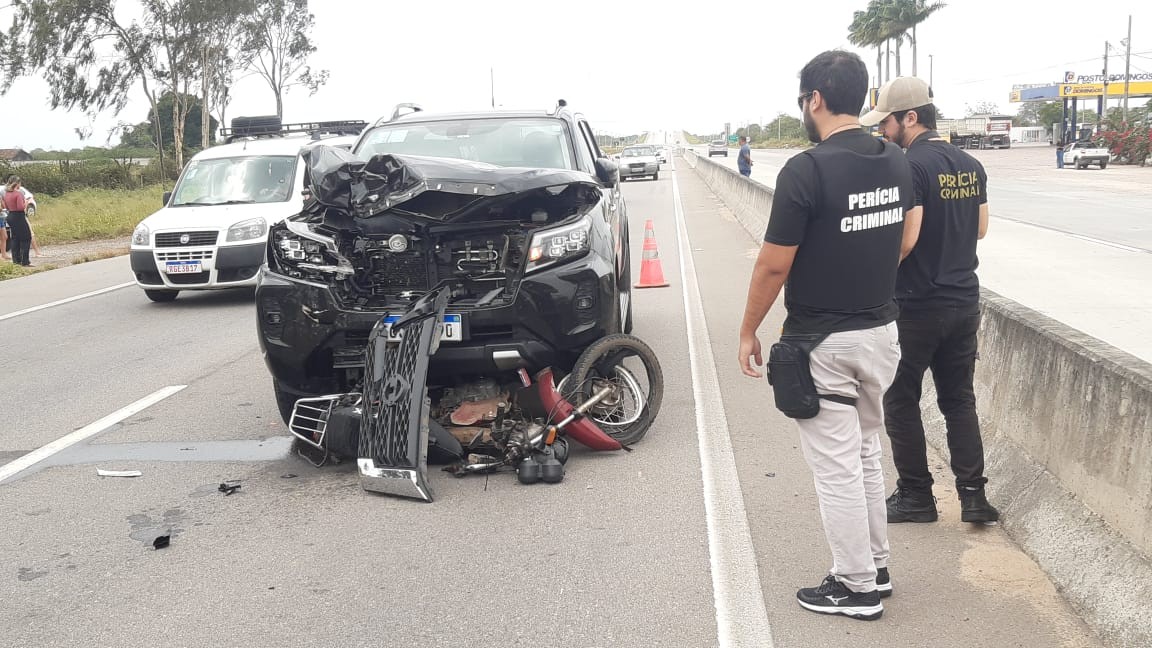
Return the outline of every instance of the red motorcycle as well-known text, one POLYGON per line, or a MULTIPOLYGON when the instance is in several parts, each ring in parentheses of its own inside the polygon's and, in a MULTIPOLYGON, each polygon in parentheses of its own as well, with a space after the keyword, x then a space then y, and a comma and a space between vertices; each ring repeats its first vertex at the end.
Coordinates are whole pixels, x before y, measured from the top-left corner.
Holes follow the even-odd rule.
POLYGON ((369 491, 433 501, 427 475, 427 462, 447 463, 445 471, 458 476, 514 470, 520 483, 557 483, 563 479, 570 440, 597 451, 627 450, 644 437, 660 410, 663 387, 662 371, 653 350, 636 337, 622 334, 604 337, 587 348, 557 384, 555 367, 543 367, 532 376, 524 369, 447 384, 427 384, 429 360, 438 349, 449 293, 444 289, 429 292, 395 323, 380 322, 371 333, 365 353, 365 376, 358 392, 298 400, 289 422, 290 431, 305 444, 323 453, 321 463, 331 458, 356 458, 362 486, 369 491))

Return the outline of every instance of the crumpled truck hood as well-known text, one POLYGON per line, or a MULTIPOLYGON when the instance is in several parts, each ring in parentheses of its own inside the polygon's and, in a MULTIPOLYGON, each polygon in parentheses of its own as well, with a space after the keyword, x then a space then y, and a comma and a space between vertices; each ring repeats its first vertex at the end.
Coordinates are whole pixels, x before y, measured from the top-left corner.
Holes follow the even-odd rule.
MULTIPOLYGON (((322 205, 342 210, 358 218, 369 218, 402 205, 422 194, 431 191, 476 197, 473 206, 486 202, 478 199, 507 196, 545 188, 558 194, 574 185, 599 191, 600 185, 594 177, 581 171, 500 166, 458 159, 386 154, 381 154, 364 161, 342 148, 318 145, 303 152, 307 175, 305 181, 311 188, 313 197, 322 205)), ((466 215, 467 209, 452 212, 452 218, 466 215)))

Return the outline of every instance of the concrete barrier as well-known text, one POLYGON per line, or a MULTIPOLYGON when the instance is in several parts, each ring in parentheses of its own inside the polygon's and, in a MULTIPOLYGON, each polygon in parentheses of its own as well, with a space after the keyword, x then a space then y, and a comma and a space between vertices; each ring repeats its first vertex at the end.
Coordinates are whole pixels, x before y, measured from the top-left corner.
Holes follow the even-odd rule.
MULTIPOLYGON (((984 289, 976 380, 977 402, 985 443, 990 497, 1002 509, 1004 529, 1044 569, 1087 622, 1112 646, 1152 647, 1152 472, 1152 365, 984 289)), ((755 241, 762 240, 772 203, 772 189, 688 151, 683 158, 728 206, 755 241)), ((929 442, 944 456, 948 456, 944 420, 935 404, 935 390, 929 378, 925 385, 922 409, 929 442)))

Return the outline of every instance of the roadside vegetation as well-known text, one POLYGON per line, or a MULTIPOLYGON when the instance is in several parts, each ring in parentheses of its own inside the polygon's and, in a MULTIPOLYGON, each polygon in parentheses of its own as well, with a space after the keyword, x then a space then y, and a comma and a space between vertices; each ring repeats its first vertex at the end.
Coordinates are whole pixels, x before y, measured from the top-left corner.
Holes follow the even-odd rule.
POLYGON ((98 240, 129 236, 140 221, 161 207, 163 189, 157 185, 141 189, 122 190, 102 189, 90 189, 68 192, 59 197, 37 195, 38 210, 31 222, 40 246, 80 241, 98 240))
POLYGON ((56 265, 49 264, 45 265, 35 265, 30 267, 26 267, 14 264, 7 260, 0 260, 0 281, 31 275, 50 270, 58 269, 56 265))

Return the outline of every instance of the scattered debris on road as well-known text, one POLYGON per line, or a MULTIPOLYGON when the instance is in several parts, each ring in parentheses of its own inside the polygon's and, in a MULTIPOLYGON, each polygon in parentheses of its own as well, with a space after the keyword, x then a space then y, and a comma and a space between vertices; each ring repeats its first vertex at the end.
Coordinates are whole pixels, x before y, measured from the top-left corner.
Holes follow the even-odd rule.
POLYGON ((154 549, 158 550, 169 546, 171 537, 169 532, 165 533, 165 534, 157 536, 153 541, 152 545, 154 549))
POLYGON ((228 496, 238 491, 241 487, 239 480, 231 480, 222 483, 219 485, 218 490, 228 496))
POLYGON ((105 477, 120 477, 129 478, 142 476, 142 472, 135 470, 111 470, 97 469, 98 476, 105 477))

